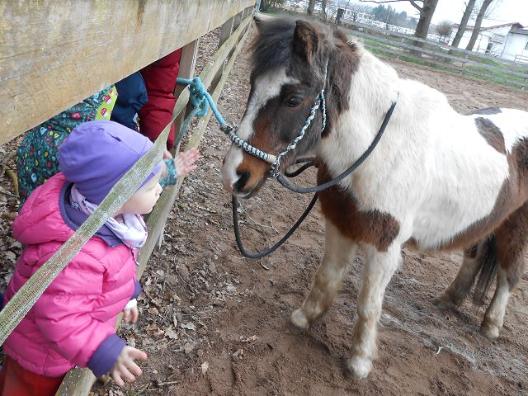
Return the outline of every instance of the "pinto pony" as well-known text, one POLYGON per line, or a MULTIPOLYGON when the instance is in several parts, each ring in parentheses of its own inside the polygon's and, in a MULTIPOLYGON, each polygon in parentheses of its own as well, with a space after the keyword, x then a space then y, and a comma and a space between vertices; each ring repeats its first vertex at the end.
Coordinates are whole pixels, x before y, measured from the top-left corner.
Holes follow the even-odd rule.
MULTIPOLYGON (((300 308, 292 313, 291 322, 304 330, 330 307, 337 292, 346 268, 361 248, 367 260, 357 303, 358 316, 352 336, 353 353, 346 365, 357 378, 364 378, 369 374, 376 351, 376 331, 381 312, 385 288, 402 260, 401 249, 406 244, 421 250, 448 249, 464 249, 464 260, 456 278, 438 300, 439 305, 459 306, 470 292, 477 278, 477 298, 482 299, 495 276, 496 290, 482 322, 481 333, 490 338, 497 338, 502 327, 508 299, 523 273, 528 234, 528 113, 519 110, 491 108, 469 115, 461 115, 452 108, 442 93, 416 81, 399 78, 395 70, 346 37, 343 33, 314 22, 287 20, 275 20, 266 22, 257 21, 258 35, 254 47, 250 94, 245 113, 239 129, 239 136, 253 146, 275 155, 296 138, 323 87, 326 103, 326 119, 324 125, 322 112, 318 111, 305 136, 280 164, 282 170, 306 153, 315 153, 319 162, 318 183, 322 183, 340 174, 365 152, 375 137, 393 101, 397 104, 379 144, 361 166, 337 185, 320 193, 321 208, 326 222, 325 254, 308 295, 300 308)), ((239 196, 247 196, 256 192, 269 175, 270 165, 233 145, 224 159, 223 174, 225 188, 239 196)))

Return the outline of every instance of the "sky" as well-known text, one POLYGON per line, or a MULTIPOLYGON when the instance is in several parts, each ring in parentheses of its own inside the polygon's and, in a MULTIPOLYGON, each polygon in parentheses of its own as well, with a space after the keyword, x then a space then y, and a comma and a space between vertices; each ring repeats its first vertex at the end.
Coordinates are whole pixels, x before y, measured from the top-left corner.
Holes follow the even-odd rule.
MULTIPOLYGON (((528 27, 528 0, 494 0, 495 5, 491 4, 490 9, 494 9, 487 21, 482 26, 488 26, 511 22, 520 22, 523 26, 528 27)), ((455 23, 459 23, 465 8, 465 0, 439 0, 433 18, 433 23, 438 23, 447 20, 455 23)), ((399 11, 405 11, 410 15, 417 15, 417 10, 407 1, 400 1, 402 2, 386 3, 399 11)), ((351 0, 350 3, 358 3, 358 0, 351 0)), ((372 3, 362 3, 369 5, 375 5, 372 3)))

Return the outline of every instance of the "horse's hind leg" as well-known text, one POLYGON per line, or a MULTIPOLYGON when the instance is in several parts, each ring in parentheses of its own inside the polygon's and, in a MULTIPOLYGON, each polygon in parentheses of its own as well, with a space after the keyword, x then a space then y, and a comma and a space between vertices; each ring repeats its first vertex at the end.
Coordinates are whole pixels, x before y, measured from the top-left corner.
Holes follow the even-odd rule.
POLYGON ((510 295, 518 283, 524 271, 524 255, 527 251, 528 235, 528 204, 525 205, 512 214, 497 230, 495 234, 496 242, 496 254, 499 267, 497 271, 497 286, 491 302, 485 314, 481 327, 482 334, 491 339, 497 338, 503 325, 506 308, 510 295))
POLYGON ((342 236, 335 226, 327 221, 326 228, 325 253, 321 264, 316 274, 309 294, 301 307, 292 313, 291 320, 294 325, 300 328, 305 329, 309 327, 311 323, 325 312, 331 305, 340 287, 342 278, 346 270, 347 264, 353 260, 357 245, 350 240, 342 236))
POLYGON ((438 298, 433 302, 441 308, 457 307, 461 305, 469 293, 473 285, 475 279, 480 267, 479 254, 482 249, 482 245, 486 242, 482 242, 468 249, 464 250, 464 255, 463 262, 456 277, 450 285, 439 298, 438 298))

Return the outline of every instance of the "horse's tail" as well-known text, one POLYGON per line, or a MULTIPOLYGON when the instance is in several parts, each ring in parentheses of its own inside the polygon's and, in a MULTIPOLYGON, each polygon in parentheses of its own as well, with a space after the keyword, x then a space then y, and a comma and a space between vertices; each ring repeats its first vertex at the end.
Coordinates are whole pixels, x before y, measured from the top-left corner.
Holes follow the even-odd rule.
POLYGON ((477 281, 474 291, 473 298, 473 303, 477 305, 483 305, 486 295, 497 272, 497 266, 498 262, 497 257, 496 239, 495 236, 491 236, 483 242, 479 247, 477 258, 479 262, 479 269, 476 275, 477 281))

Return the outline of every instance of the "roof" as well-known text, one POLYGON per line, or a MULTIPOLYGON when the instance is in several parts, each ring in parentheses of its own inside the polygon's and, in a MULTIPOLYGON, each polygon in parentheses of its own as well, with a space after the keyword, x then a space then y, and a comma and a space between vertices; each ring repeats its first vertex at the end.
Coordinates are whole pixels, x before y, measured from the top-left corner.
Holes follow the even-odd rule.
POLYGON ((527 29, 512 27, 512 28, 510 32, 514 34, 528 35, 528 29, 527 29))
MULTIPOLYGON (((511 26, 512 31, 516 30, 520 30, 524 31, 523 27, 525 27, 523 25, 517 22, 510 22, 512 23, 507 23, 496 25, 482 27, 481 26, 480 31, 484 31, 497 29, 499 28, 511 26)), ((468 26, 470 25, 466 26, 466 30, 473 30, 475 26, 468 26)), ((454 24, 454 27, 458 28, 460 24, 454 24)))

